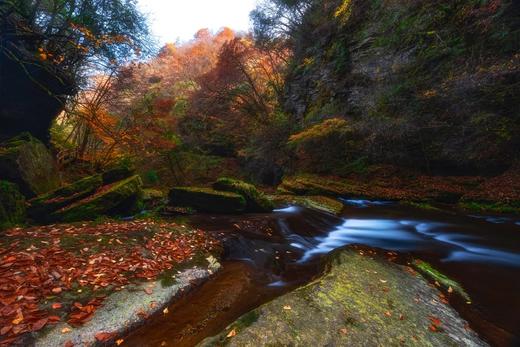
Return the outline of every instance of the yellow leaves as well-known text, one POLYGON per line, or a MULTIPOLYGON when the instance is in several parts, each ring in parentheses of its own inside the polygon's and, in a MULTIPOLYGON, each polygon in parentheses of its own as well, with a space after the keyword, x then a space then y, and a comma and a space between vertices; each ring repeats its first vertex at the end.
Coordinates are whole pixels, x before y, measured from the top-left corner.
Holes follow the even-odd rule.
POLYGON ((348 19, 349 19, 352 12, 351 0, 343 0, 342 4, 337 8, 334 14, 334 17, 340 20, 342 24, 345 24, 348 19))
POLYGON ((308 141, 313 140, 321 139, 329 136, 335 133, 339 134, 344 133, 350 130, 350 126, 346 120, 339 118, 330 118, 303 131, 299 133, 292 135, 289 139, 288 143, 293 145, 308 141))

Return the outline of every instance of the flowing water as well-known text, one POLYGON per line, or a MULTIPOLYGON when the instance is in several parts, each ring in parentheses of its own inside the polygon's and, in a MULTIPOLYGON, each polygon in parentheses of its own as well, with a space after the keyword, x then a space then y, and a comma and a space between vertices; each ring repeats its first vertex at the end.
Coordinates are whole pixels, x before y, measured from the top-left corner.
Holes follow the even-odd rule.
POLYGON ((215 335, 240 316, 261 304, 313 280, 323 274, 330 253, 339 248, 355 245, 398 253, 398 262, 405 262, 412 257, 428 261, 442 272, 457 280, 473 299, 470 305, 459 299, 449 301, 484 339, 496 346, 512 346, 520 341, 520 218, 499 217, 416 210, 390 203, 359 200, 343 200, 345 207, 341 218, 295 206, 277 210, 271 214, 232 216, 196 215, 189 220, 193 226, 213 232, 224 241, 225 249, 223 268, 215 277, 179 300, 169 308, 169 314, 154 317, 144 326, 125 338, 125 346, 192 346, 209 336, 215 335))

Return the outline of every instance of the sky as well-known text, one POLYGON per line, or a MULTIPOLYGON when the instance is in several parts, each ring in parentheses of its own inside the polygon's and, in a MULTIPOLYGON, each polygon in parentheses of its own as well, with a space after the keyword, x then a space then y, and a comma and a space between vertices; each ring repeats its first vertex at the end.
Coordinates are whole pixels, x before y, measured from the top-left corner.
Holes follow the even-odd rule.
POLYGON ((213 31, 217 31, 222 27, 227 26, 237 31, 246 31, 250 28, 249 14, 255 7, 257 0, 142 0, 138 0, 139 6, 142 11, 149 16, 152 32, 156 37, 159 43, 163 44, 168 42, 185 41, 192 39, 194 34, 201 28, 208 28, 213 31))

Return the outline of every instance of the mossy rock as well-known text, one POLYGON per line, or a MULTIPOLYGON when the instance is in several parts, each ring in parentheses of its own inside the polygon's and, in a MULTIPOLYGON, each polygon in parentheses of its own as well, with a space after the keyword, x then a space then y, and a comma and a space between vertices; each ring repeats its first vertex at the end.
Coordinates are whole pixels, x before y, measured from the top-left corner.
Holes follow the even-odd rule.
POLYGON ((281 192, 290 192, 291 194, 302 195, 312 195, 331 196, 335 197, 342 196, 362 196, 366 194, 367 189, 361 184, 355 184, 344 181, 336 180, 318 176, 310 175, 303 175, 301 176, 285 177, 278 189, 281 192))
POLYGON ((324 196, 305 196, 283 195, 276 195, 272 197, 272 200, 280 206, 291 204, 303 206, 309 208, 323 212, 329 213, 335 215, 340 215, 344 209, 344 205, 339 201, 333 198, 324 196))
POLYGON ((230 325, 217 336, 204 340, 199 346, 292 346, 398 346, 402 345, 419 346, 487 346, 457 313, 439 297, 439 292, 420 276, 382 258, 360 254, 352 249, 335 253, 329 272, 316 281, 275 299, 246 314, 230 325))
POLYGON ((124 180, 100 187, 94 194, 61 209, 51 214, 50 219, 65 222, 69 222, 94 219, 100 216, 112 216, 132 214, 138 212, 142 205, 142 181, 138 174, 124 180))
POLYGON ((0 181, 0 230, 14 225, 24 223, 26 214, 25 198, 19 191, 17 185, 6 181, 0 181))
POLYGON ((456 293, 468 302, 472 302, 469 296, 458 282, 448 277, 437 270, 428 263, 420 260, 415 260, 412 265, 418 271, 425 277, 433 282, 437 284, 447 291, 452 291, 456 293))
POLYGON ((273 202, 253 185, 240 180, 229 178, 220 178, 213 184, 213 188, 216 190, 233 192, 242 195, 246 201, 246 210, 249 212, 270 212, 273 210, 274 206, 273 202))
POLYGON ((135 169, 131 167, 125 166, 119 165, 121 166, 115 166, 111 168, 110 168, 102 173, 103 183, 104 184, 111 184, 115 182, 123 180, 134 175, 135 175, 135 169))
POLYGON ((230 192, 220 191, 208 188, 192 187, 176 187, 170 190, 169 196, 170 204, 174 206, 185 207, 190 207, 203 212, 228 213, 236 213, 243 212, 246 208, 246 201, 244 197, 238 194, 230 192))
POLYGON ((17 184, 22 194, 27 197, 33 197, 54 190, 60 186, 60 177, 53 158, 44 144, 26 132, 1 144, 0 145, 0 178, 17 184))
POLYGON ((93 194, 103 185, 103 176, 99 174, 97 175, 89 176, 51 192, 37 197, 29 201, 31 202, 28 211, 30 217, 37 221, 46 221, 51 214, 59 210, 80 200, 84 199, 93 194))

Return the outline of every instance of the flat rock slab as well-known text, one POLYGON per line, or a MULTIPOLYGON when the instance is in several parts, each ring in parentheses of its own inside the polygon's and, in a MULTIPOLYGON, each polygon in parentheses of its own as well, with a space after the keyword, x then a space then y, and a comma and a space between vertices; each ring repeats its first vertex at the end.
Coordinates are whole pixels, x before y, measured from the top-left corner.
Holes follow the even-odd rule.
POLYGON ((441 301, 437 290, 429 285, 426 280, 412 270, 380 259, 360 254, 353 250, 347 250, 336 254, 330 272, 317 281, 274 300, 245 315, 230 326, 218 336, 204 340, 200 346, 215 346, 225 344, 229 346, 415 346, 487 346, 468 326, 455 310, 441 301))
POLYGON ((93 319, 76 329, 64 322, 57 325, 48 334, 41 334, 34 343, 34 347, 48 347, 63 346, 70 342, 75 346, 94 346, 97 342, 95 335, 101 332, 112 334, 114 338, 122 335, 144 323, 146 318, 161 311, 166 306, 177 296, 187 291, 197 284, 209 278, 212 273, 220 268, 220 264, 213 262, 206 268, 193 268, 183 271, 176 276, 174 284, 169 286, 164 286, 158 281, 148 282, 133 286, 109 296, 101 308, 97 310, 93 319))

